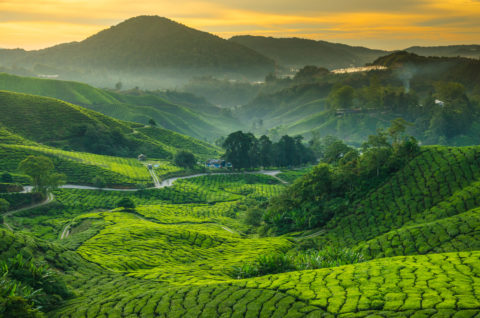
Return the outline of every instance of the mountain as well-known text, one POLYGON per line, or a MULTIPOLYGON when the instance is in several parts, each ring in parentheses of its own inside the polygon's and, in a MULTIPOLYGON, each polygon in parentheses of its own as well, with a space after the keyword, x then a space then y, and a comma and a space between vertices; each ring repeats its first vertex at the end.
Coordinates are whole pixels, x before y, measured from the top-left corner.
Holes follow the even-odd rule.
POLYGON ((377 58, 386 54, 386 51, 369 49, 364 47, 355 47, 341 44, 297 38, 278 38, 246 35, 232 37, 229 41, 248 47, 276 61, 277 65, 289 67, 298 68, 308 65, 314 65, 331 69, 355 66, 362 66, 373 61, 377 58))
POLYGON ((213 140, 234 130, 239 127, 239 123, 227 113, 202 99, 190 94, 171 91, 143 92, 139 90, 132 90, 125 92, 118 92, 110 90, 99 89, 83 83, 68 81, 42 79, 30 77, 21 77, 0 72, 0 90, 5 90, 56 98, 100 112, 118 119, 146 124, 152 118, 161 127, 204 140, 213 140))
POLYGON ((428 56, 458 57, 464 57, 473 58, 477 59, 480 58, 480 45, 452 45, 448 46, 437 46, 427 47, 415 46, 405 49, 405 51, 419 55, 428 56))
POLYGON ((171 158, 176 151, 183 149, 190 150, 201 157, 217 155, 217 149, 207 143, 161 128, 151 127, 147 129, 144 125, 117 120, 97 112, 56 99, 32 95, 23 94, 6 91, 0 91, 0 125, 2 139, 9 143, 16 143, 25 144, 22 139, 62 149, 128 157, 135 157, 141 153, 154 158, 171 158))
POLYGON ((125 21, 102 31, 80 42, 67 43, 36 51, 0 50, 0 60, 4 60, 4 66, 20 65, 42 74, 58 74, 65 79, 91 79, 87 82, 106 83, 114 83, 120 79, 126 83, 143 83, 142 88, 148 85, 152 87, 161 82, 175 87, 175 81, 182 78, 190 78, 196 74, 241 77, 262 78, 274 69, 274 62, 251 49, 211 34, 193 29, 165 18, 154 16, 139 16, 125 21), (100 77, 95 81, 94 76, 100 77))

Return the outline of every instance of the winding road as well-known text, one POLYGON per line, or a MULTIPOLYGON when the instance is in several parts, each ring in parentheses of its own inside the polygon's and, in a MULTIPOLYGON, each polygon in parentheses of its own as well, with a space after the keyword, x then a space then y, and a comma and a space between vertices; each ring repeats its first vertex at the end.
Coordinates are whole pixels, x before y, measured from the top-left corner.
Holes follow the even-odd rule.
MULTIPOLYGON (((265 170, 248 172, 238 173, 202 173, 179 177, 174 177, 166 179, 160 182, 158 177, 153 169, 148 169, 155 184, 155 188, 171 187, 175 181, 181 179, 186 179, 210 175, 244 174, 261 174, 270 176, 287 185, 289 183, 276 176, 282 172, 279 170, 265 170)), ((14 231, 12 227, 7 222, 7 218, 10 216, 23 211, 36 208, 48 204, 54 200, 54 195, 50 193, 45 201, 19 209, 7 212, 8 213, 3 214, 3 223, 9 230, 14 231)), ((64 189, 98 190, 108 191, 131 192, 139 191, 139 189, 128 189, 102 188, 79 185, 63 185, 63 186, 58 187, 64 189)), ((68 237, 70 233, 70 228, 71 224, 69 223, 64 228, 60 236, 60 239, 64 239, 68 237)), ((32 188, 31 186, 26 186, 22 192, 25 193, 31 192, 32 188)), ((225 230, 232 233, 237 233, 226 226, 220 225, 225 230)))
MULTIPOLYGON (((173 185, 176 180, 184 179, 188 179, 202 176, 213 175, 241 174, 261 174, 270 176, 285 184, 289 183, 276 176, 282 172, 279 170, 265 170, 248 172, 240 173, 205 173, 196 174, 185 176, 177 177, 173 177, 160 181, 153 169, 149 170, 155 185, 155 187, 149 189, 169 187, 173 185)), ((58 187, 64 189, 70 189, 93 190, 113 191, 126 192, 132 192, 141 190, 139 189, 129 189, 107 188, 101 188, 89 186, 68 184, 58 187)), ((26 186, 23 192, 30 192, 32 188, 31 186, 26 186)))
POLYGON ((35 204, 22 208, 16 210, 10 211, 4 214, 3 215, 3 223, 9 230, 13 232, 14 231, 12 227, 7 223, 7 218, 12 215, 31 209, 37 208, 42 206, 48 204, 54 200, 54 195, 50 193, 49 193, 46 199, 42 202, 35 204))

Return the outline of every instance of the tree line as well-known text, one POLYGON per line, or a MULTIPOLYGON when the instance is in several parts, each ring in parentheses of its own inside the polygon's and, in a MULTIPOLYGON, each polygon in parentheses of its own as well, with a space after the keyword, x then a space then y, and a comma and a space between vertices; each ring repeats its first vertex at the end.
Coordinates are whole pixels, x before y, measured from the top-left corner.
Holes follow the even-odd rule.
POLYGON ((360 149, 352 148, 336 138, 329 137, 322 140, 317 144, 312 145, 320 154, 321 163, 313 168, 311 172, 298 180, 279 196, 272 198, 265 208, 266 212, 263 216, 265 224, 262 231, 268 231, 272 233, 284 233, 292 231, 318 227, 326 224, 335 214, 346 210, 348 205, 364 195, 394 173, 399 170, 410 160, 419 153, 419 146, 417 141, 412 137, 405 134, 405 129, 409 124, 404 120, 400 118, 393 121, 390 128, 386 130, 379 130, 376 135, 371 135, 360 149))
POLYGON ((229 135, 225 140, 222 145, 225 150, 224 159, 232 164, 234 169, 248 169, 260 167, 266 167, 275 166, 279 167, 296 166, 317 161, 313 151, 303 143, 303 136, 297 136, 293 137, 286 135, 281 137, 278 142, 272 142, 267 135, 263 135, 258 139, 251 133, 245 133, 240 130, 229 135))

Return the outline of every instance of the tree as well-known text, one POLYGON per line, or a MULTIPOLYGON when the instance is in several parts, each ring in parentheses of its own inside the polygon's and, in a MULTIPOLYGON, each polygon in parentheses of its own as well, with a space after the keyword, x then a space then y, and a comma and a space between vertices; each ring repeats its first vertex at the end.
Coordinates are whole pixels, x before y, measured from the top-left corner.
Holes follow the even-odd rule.
POLYGON ((10 203, 4 199, 0 198, 0 213, 2 213, 8 211, 9 207, 10 207, 10 203))
POLYGON ((34 191, 39 192, 45 195, 50 191, 56 188, 60 185, 64 183, 65 175, 57 173, 55 173, 54 168, 53 162, 48 158, 44 156, 35 156, 31 155, 19 163, 19 170, 20 170, 31 177, 33 182, 34 191))
POLYGON ((115 89, 117 90, 121 90, 123 86, 122 82, 120 81, 115 84, 115 89))
POLYGON ((259 140, 258 142, 259 152, 259 164, 264 167, 267 167, 272 165, 273 161, 273 148, 271 140, 265 135, 262 135, 259 140))
POLYGON ((392 138, 394 147, 398 142, 400 137, 405 131, 408 126, 412 126, 412 124, 406 121, 406 120, 402 118, 398 118, 396 119, 391 121, 391 125, 387 130, 388 135, 392 138))
POLYGON ((226 152, 224 156, 227 161, 231 162, 234 169, 249 168, 254 167, 255 158, 251 157, 256 154, 252 151, 255 147, 257 141, 254 135, 250 133, 244 133, 241 131, 236 131, 238 132, 231 133, 226 139, 222 145, 226 152))
POLYGON ((327 163, 336 163, 341 159, 349 152, 353 149, 345 144, 344 142, 338 139, 329 143, 325 147, 323 161, 327 163))
POLYGON ((149 125, 153 126, 157 126, 157 124, 154 119, 151 118, 148 123, 149 125))
POLYGON ((126 197, 118 201, 116 205, 117 208, 122 208, 128 211, 134 211, 136 206, 135 205, 135 204, 130 198, 126 197))
POLYGON ((310 65, 307 65, 301 69, 297 72, 294 78, 294 80, 299 81, 311 81, 315 80, 315 78, 327 75, 329 73, 328 69, 322 67, 318 67, 310 65))
POLYGON ((11 174, 6 172, 1 175, 1 181, 5 183, 11 183, 13 182, 13 178, 11 174))
POLYGON ((333 90, 332 91, 329 95, 328 98, 328 102, 331 108, 336 109, 342 109, 351 108, 353 105, 353 101, 355 90, 350 86, 346 85, 333 90))
POLYGON ((192 169, 195 165, 196 163, 196 159, 194 155, 190 152, 189 151, 181 150, 175 154, 174 161, 176 165, 180 167, 192 169))

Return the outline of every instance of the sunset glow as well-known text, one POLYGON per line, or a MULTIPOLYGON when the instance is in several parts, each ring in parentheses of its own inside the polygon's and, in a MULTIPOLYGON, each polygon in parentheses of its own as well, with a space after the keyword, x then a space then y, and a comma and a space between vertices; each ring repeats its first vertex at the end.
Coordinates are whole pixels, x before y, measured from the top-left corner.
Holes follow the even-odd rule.
POLYGON ((133 16, 144 15, 157 15, 166 17, 194 28, 213 33, 225 38, 241 34, 247 34, 280 37, 300 37, 367 46, 372 48, 399 49, 414 45, 471 44, 480 42, 480 0, 443 0, 439 1, 425 0, 418 1, 404 0, 394 2, 375 0, 360 1, 354 0, 326 1, 302 0, 294 2, 282 0, 276 1, 256 1, 220 0, 190 1, 141 0, 133 2, 124 0, 101 0, 91 1, 69 0, 0 0, 0 47, 34 49, 42 48, 65 42, 79 41, 99 31, 133 16))

